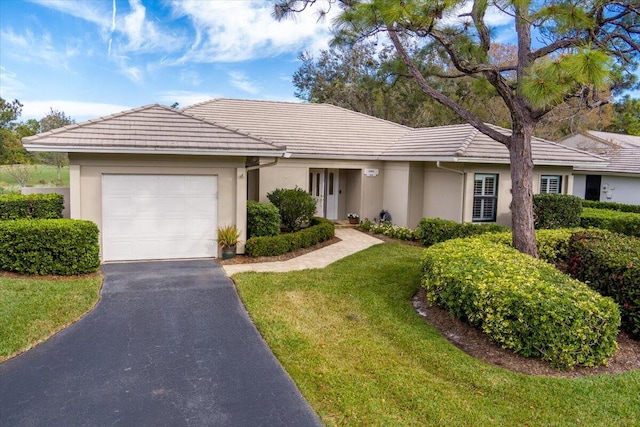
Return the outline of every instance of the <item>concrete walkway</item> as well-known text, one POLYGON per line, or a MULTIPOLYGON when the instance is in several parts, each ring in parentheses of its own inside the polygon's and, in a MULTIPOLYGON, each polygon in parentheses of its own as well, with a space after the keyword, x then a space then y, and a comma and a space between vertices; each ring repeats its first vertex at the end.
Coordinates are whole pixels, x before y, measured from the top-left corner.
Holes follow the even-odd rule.
POLYGON ((226 273, 230 276, 237 273, 250 271, 259 272, 283 272, 308 269, 323 268, 340 259, 370 247, 377 244, 383 243, 381 240, 351 228, 337 228, 335 234, 341 241, 295 258, 284 261, 227 265, 223 266, 226 273))

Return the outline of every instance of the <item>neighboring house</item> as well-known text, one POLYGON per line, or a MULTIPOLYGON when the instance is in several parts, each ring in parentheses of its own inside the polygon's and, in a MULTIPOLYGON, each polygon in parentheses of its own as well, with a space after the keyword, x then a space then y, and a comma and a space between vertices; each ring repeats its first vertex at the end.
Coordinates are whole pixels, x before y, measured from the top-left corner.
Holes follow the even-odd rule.
MULTIPOLYGON (((246 229, 246 201, 250 199, 266 201, 266 194, 277 188, 305 188, 317 201, 317 214, 332 219, 345 219, 348 213, 357 213, 364 219, 377 219, 382 209, 389 211, 395 224, 415 227, 422 217, 437 217, 462 221, 510 223, 511 184, 508 149, 468 125, 459 125, 414 129, 330 105, 223 99, 218 99, 177 110, 157 105, 152 105, 25 138, 24 145, 29 151, 60 151, 69 153, 71 192, 71 217, 95 221, 101 229, 102 260, 155 259, 217 256, 215 240, 217 226, 235 223, 243 233, 246 229)), ((540 139, 534 139, 532 145, 535 168, 534 192, 573 193, 573 166, 590 167, 605 163, 600 157, 540 139)))
POLYGON ((627 135, 596 131, 587 131, 567 136, 559 142, 564 145, 591 152, 606 157, 609 161, 605 164, 575 167, 575 173, 573 194, 588 200, 604 201, 640 205, 640 136, 627 135))

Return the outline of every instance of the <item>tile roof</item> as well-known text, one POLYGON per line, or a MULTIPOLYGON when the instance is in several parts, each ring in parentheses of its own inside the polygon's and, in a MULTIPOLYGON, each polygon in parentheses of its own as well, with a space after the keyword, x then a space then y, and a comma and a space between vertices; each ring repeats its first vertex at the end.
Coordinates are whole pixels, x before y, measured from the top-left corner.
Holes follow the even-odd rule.
POLYGON ((608 151, 606 155, 608 157, 609 163, 600 165, 584 166, 574 168, 578 171, 599 172, 630 174, 634 174, 640 176, 640 147, 636 148, 622 148, 608 151))
POLYGON ((317 104, 229 99, 214 99, 182 109, 184 113, 216 123, 220 123, 248 131, 273 142, 286 145, 288 151, 300 157, 320 157, 376 158, 393 142, 412 130, 411 128, 391 122, 328 104, 317 104))
MULTIPOLYGON (((311 104, 231 99, 215 99, 188 107, 181 110, 187 114, 214 122, 232 126, 287 146, 287 151, 299 157, 346 158, 359 158, 389 160, 421 160, 476 161, 509 163, 509 155, 506 147, 481 133, 468 124, 415 129, 327 104, 311 104)), ((535 164, 586 164, 603 163, 602 159, 594 155, 535 137, 532 143, 535 164)), ((501 132, 509 134, 509 130, 492 126, 501 132)))
MULTIPOLYGON (((488 162, 509 163, 509 153, 507 147, 482 133, 469 124, 453 125, 416 129, 407 134, 384 152, 384 157, 391 157, 412 159, 428 158, 436 156, 453 157, 458 161, 488 162)), ((541 165, 564 164, 600 164, 604 162, 602 158, 586 152, 539 138, 533 137, 532 142, 532 152, 535 164, 541 165)), ((494 125, 488 125, 494 129, 508 136, 511 131, 494 125)))
POLYGON ((228 127, 213 124, 201 119, 195 118, 168 107, 154 104, 89 121, 60 128, 22 139, 26 148, 36 151, 46 151, 87 152, 95 151, 124 152, 186 152, 197 154, 242 155, 246 153, 272 153, 282 154, 286 148, 228 127))
POLYGON ((602 141, 609 142, 621 148, 640 148, 640 136, 629 135, 598 131, 589 130, 583 133, 585 134, 599 139, 602 141))

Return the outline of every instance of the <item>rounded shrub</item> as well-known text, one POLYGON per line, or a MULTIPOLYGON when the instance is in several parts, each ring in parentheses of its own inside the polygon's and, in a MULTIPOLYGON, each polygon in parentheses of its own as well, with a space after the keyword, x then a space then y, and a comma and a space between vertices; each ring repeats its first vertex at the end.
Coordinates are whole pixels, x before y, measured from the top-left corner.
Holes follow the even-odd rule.
POLYGON ((566 275, 547 263, 524 254, 504 244, 490 242, 483 238, 452 240, 435 245, 425 250, 422 260, 422 284, 430 301, 447 309, 456 317, 482 329, 488 336, 502 346, 526 357, 538 357, 548 361, 555 367, 572 368, 578 365, 589 366, 604 364, 617 348, 616 338, 620 321, 620 313, 614 301, 597 293, 584 284, 566 275))
POLYGON ((582 199, 576 196, 560 194, 537 194, 533 196, 534 220, 535 229, 545 229, 568 228, 576 227, 580 226, 580 218, 582 210, 582 199))
POLYGON ((277 207, 271 203, 263 203, 255 201, 247 201, 247 227, 248 237, 275 236, 279 234, 281 221, 280 214, 277 207))
POLYGON ((316 210, 316 202, 310 194, 299 188, 293 189, 277 189, 272 192, 267 194, 267 198, 276 206, 279 211, 282 223, 288 231, 295 231, 300 229, 308 224, 315 214, 316 210))
POLYGON ((0 221, 0 269, 23 274, 50 275, 73 275, 91 273, 97 271, 100 265, 98 236, 99 232, 95 223, 89 221, 66 219, 37 219, 27 220, 0 221))
POLYGON ((430 246, 437 243, 452 239, 473 236, 486 233, 508 232, 510 228, 494 224, 459 223, 455 221, 436 218, 422 218, 415 233, 417 239, 421 241, 424 246, 430 246))
POLYGON ((51 219, 62 218, 63 204, 63 196, 60 194, 34 194, 26 195, 12 194, 0 195, 0 220, 10 220, 34 218, 51 219))

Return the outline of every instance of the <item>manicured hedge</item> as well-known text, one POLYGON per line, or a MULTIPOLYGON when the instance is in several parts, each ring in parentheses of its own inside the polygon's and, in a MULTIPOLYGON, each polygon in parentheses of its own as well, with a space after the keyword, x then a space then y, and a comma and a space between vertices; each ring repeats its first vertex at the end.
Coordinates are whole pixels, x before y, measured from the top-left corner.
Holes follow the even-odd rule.
POLYGON ((583 200, 582 203, 583 207, 587 208, 604 209, 625 212, 640 213, 640 205, 636 205, 626 204, 611 202, 604 202, 588 200, 583 200))
POLYGON ((32 194, 28 195, 8 194, 6 195, 0 195, 0 220, 12 220, 30 218, 53 219, 58 218, 62 218, 63 202, 63 196, 59 194, 32 194))
POLYGON ((506 232, 510 228, 494 224, 459 223, 455 221, 436 218, 423 218, 420 222, 416 231, 417 236, 424 246, 430 246, 437 243, 456 238, 469 237, 481 234, 487 233, 506 232))
POLYGON ((569 277, 543 261, 535 259, 503 244, 490 242, 482 238, 450 240, 428 248, 423 255, 423 285, 430 301, 446 308, 455 316, 481 328, 486 334, 501 345, 527 357, 540 357, 557 367, 572 368, 578 365, 593 366, 605 363, 617 348, 616 337, 620 323, 620 314, 617 306, 611 299, 600 295, 582 283, 569 277))
MULTIPOLYGON (((569 241, 572 235, 578 231, 583 230, 578 228, 570 229, 563 228, 561 229, 556 229, 536 230, 536 237, 540 258, 549 263, 554 264, 558 261, 565 261, 569 259, 569 241)), ((512 244, 512 234, 510 233, 492 233, 484 234, 481 238, 488 241, 505 244, 511 246, 512 244)))
POLYGON ((73 275, 89 273, 97 271, 100 265, 98 234, 98 227, 90 221, 63 219, 36 219, 24 220, 0 221, 0 270, 9 271, 26 274, 49 275, 73 275))
POLYGON ((582 200, 576 196, 560 194, 535 194, 533 198, 535 229, 551 229, 576 227, 580 225, 580 217, 582 209, 582 200))
POLYGON ((313 217, 311 221, 311 225, 307 228, 291 233, 283 234, 276 236, 253 237, 247 240, 245 248, 246 254, 253 257, 266 256, 275 256, 280 255, 302 248, 310 247, 316 244, 331 239, 335 234, 334 224, 330 221, 322 218, 313 217))
POLYGON ((587 228, 599 228, 630 236, 640 237, 640 214, 614 211, 602 209, 584 208, 581 218, 581 226, 587 228))
POLYGON ((568 268, 571 275, 584 282, 603 295, 611 296, 618 303, 622 318, 622 327, 629 332, 640 337, 640 239, 598 230, 589 230, 574 234, 569 243, 569 256, 568 268))
POLYGON ((247 227, 248 237, 275 236, 279 234, 281 221, 280 214, 277 207, 271 203, 263 203, 255 201, 247 201, 247 227))

